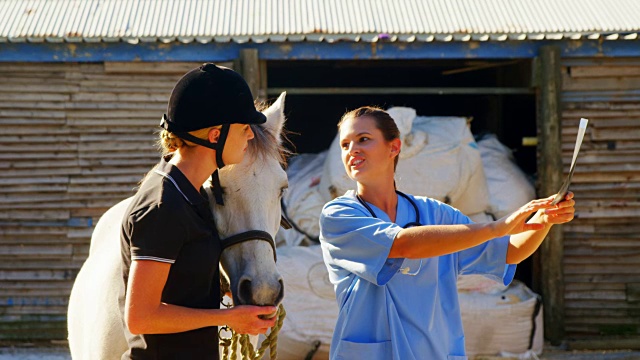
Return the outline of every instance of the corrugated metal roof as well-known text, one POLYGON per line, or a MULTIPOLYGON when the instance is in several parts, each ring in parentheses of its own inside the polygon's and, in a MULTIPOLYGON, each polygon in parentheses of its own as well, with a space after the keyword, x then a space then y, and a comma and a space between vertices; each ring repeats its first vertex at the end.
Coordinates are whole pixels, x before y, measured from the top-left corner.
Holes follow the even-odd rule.
POLYGON ((331 42, 343 40, 350 41, 486 41, 597 38, 601 36, 608 40, 629 39, 635 40, 640 29, 640 0, 364 0, 0 0, 0 41, 23 42, 148 42, 209 42, 322 41, 331 42))

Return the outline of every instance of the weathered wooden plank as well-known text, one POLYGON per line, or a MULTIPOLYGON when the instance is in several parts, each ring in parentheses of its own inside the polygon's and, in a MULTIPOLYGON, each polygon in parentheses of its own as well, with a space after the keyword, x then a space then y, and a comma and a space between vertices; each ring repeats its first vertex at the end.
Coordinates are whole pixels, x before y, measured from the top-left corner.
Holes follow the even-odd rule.
POLYGON ((9 118, 0 118, 0 124, 5 125, 17 125, 40 126, 61 126, 66 124, 66 119, 60 118, 57 119, 53 118, 31 117, 19 117, 13 116, 9 118))
POLYGON ((568 301, 566 305, 567 309, 602 309, 611 310, 618 309, 624 311, 629 311, 640 310, 640 305, 631 303, 624 301, 619 301, 597 300, 591 300, 577 299, 577 300, 569 302, 568 301))
POLYGON ((50 184, 46 186, 39 185, 25 184, 21 184, 17 186, 0 186, 0 194, 8 194, 31 193, 41 193, 60 192, 64 192, 68 191, 68 186, 64 185, 52 185, 50 184))
MULTIPOLYGON (((614 151, 590 150, 580 153, 579 162, 580 168, 584 164, 600 164, 605 163, 609 164, 622 162, 640 164, 640 149, 636 150, 622 150, 614 151)), ((572 155, 567 154, 563 154, 563 164, 569 164, 572 160, 572 155)))
POLYGON ((116 142, 118 143, 110 142, 82 142, 77 144, 79 152, 94 151, 102 151, 107 152, 112 149, 117 149, 121 151, 138 150, 148 150, 155 147, 155 141, 150 139, 145 142, 116 142))
POLYGON ((640 264, 640 250, 632 252, 632 250, 625 254, 621 254, 614 256, 600 255, 596 257, 580 256, 569 255, 565 256, 564 261, 565 266, 569 264, 576 265, 584 264, 599 265, 605 265, 610 264, 621 265, 625 264, 632 265, 636 265, 640 264))
POLYGON ((599 173, 578 173, 576 172, 572 178, 572 182, 577 183, 583 183, 604 182, 608 183, 621 182, 640 182, 640 173, 634 172, 621 172, 599 173))
MULTIPOLYGON (((637 274, 637 268, 626 264, 615 263, 611 264, 597 264, 593 263, 587 264, 579 264, 565 263, 565 274, 591 274, 595 275, 612 274, 637 274)), ((640 274, 638 274, 639 280, 640 278, 640 274)))
POLYGON ((31 306, 57 307, 62 306, 68 306, 68 297, 60 296, 42 297, 26 296, 16 297, 12 297, 0 296, 0 307, 31 306))
MULTIPOLYGON (((625 292, 623 290, 617 291, 598 291, 594 290, 588 291, 568 291, 568 289, 565 293, 565 299, 575 299, 598 300, 625 300, 626 298, 625 292)), ((591 315, 596 315, 595 313, 591 315)))
POLYGON ((14 226, 3 224, 3 226, 0 226, 0 238, 3 236, 18 236, 41 235, 55 235, 66 234, 68 229, 65 227, 36 226, 28 226, 20 225, 14 226))
POLYGON ((640 217, 640 209, 636 208, 615 208, 610 208, 605 209, 601 208, 585 208, 577 209, 576 212, 577 216, 581 218, 599 218, 622 217, 631 217, 633 216, 640 217))
POLYGON ((78 85, 56 85, 56 86, 37 84, 28 84, 17 86, 14 84, 0 83, 0 92, 21 93, 52 93, 56 94, 73 93, 77 93, 81 87, 78 85))
POLYGON ((587 340, 569 340, 567 343, 569 349, 574 350, 588 350, 611 349, 629 349, 636 350, 640 349, 640 335, 635 335, 622 338, 612 338, 600 336, 596 338, 590 338, 587 340))
POLYGON ((50 270, 43 269, 38 270, 0 270, 0 280, 10 280, 14 281, 16 280, 23 281, 38 280, 36 281, 49 280, 69 280, 75 278, 76 272, 69 270, 48 269, 50 270))
POLYGON ((109 112, 116 110, 130 110, 134 111, 139 110, 153 110, 160 114, 162 114, 166 109, 166 102, 154 104, 155 103, 135 102, 107 102, 103 100, 100 102, 88 102, 68 103, 64 104, 63 108, 73 111, 80 110, 109 110, 109 112))
POLYGON ((627 288, 625 284, 608 283, 567 283, 565 287, 566 291, 583 291, 606 290, 616 290, 623 291, 627 288))
POLYGON ((614 77, 634 77, 640 76, 640 66, 571 66, 569 72, 571 78, 591 78, 614 77))
POLYGON ((6 220, 10 219, 15 220, 65 220, 70 218, 70 212, 67 210, 41 210, 37 209, 25 210, 6 210, 2 209, 0 212, 0 220, 6 220))
POLYGON ((19 102, 15 101, 0 101, 0 108, 5 109, 28 109, 51 110, 58 110, 65 109, 67 105, 63 102, 49 102, 41 101, 29 102, 23 101, 19 102))
POLYGON ((48 209, 68 209, 95 208, 104 208, 108 206, 112 203, 112 199, 110 198, 105 199, 104 197, 83 197, 80 201, 68 199, 60 200, 60 203, 40 203, 36 201, 12 202, 10 201, 6 203, 0 201, 0 210, 8 211, 13 209, 26 211, 34 208, 39 204, 39 208, 43 210, 48 209))
POLYGON ((17 306, 7 307, 3 308, 3 312, 8 315, 62 315, 66 314, 67 306, 47 306, 29 305, 27 306, 17 306))
MULTIPOLYGON (((158 125, 161 115, 159 116, 154 116, 154 119, 128 119, 116 118, 108 119, 109 125, 116 127, 116 126, 123 127, 131 127, 136 128, 145 127, 148 129, 158 125)), ((95 119, 88 118, 82 119, 76 118, 78 119, 67 119, 66 124, 72 127, 82 127, 101 126, 105 124, 105 119, 95 119)))
POLYGON ((43 258, 50 257, 53 255, 58 256, 62 255, 69 256, 72 254, 73 247, 69 244, 63 244, 55 246, 51 245, 46 246, 42 245, 0 245, 0 258, 19 256, 21 259, 28 258, 43 258))
POLYGON ((132 102, 152 104, 157 104, 158 107, 164 110, 169 99, 171 93, 148 93, 144 92, 140 93, 130 92, 119 92, 109 93, 105 92, 95 93, 86 93, 82 92, 80 93, 72 94, 70 101, 77 103, 88 102, 86 103, 103 102, 116 102, 120 103, 125 102, 132 102))
POLYGON ((45 168, 23 169, 7 169, 3 170, 3 175, 7 180, 10 178, 20 178, 25 180, 25 182, 29 182, 29 179, 40 177, 49 177, 63 175, 70 175, 68 176, 78 175, 82 173, 82 168, 76 167, 58 168, 52 167, 54 168, 45 168))
POLYGON ((571 240, 567 240, 565 248, 565 258, 571 256, 575 257, 580 256, 584 257, 587 261, 591 261, 596 250, 598 250, 598 254, 609 257, 613 257, 624 256, 635 251, 636 255, 640 254, 640 245, 632 247, 624 247, 620 246, 616 247, 609 246, 608 244, 603 244, 599 247, 593 246, 589 246, 589 244, 581 244, 571 240))
POLYGON ((70 180, 68 176, 48 176, 50 177, 27 178, 0 178, 0 185, 20 185, 25 183, 36 184, 68 184, 70 180))
MULTIPOLYGON (((46 235, 38 237, 28 237, 12 238, 0 237, 0 244, 21 245, 56 245, 62 243, 68 244, 70 245, 87 243, 91 235, 81 238, 74 238, 70 237, 65 234, 65 236, 52 236, 46 235)), ((69 262, 69 258, 65 258, 65 266, 67 267, 71 266, 69 262)), ((23 259, 19 261, 25 261, 23 259)), ((2 265, 0 263, 0 268, 2 265)))
MULTIPOLYGON (((183 74, 202 65, 202 63, 196 62, 168 62, 152 63, 146 62, 142 63, 130 62, 104 62, 104 70, 105 74, 168 74, 183 74)), ((232 63, 226 62, 220 66, 232 67, 232 63)))
MULTIPOLYGON (((590 150, 602 150, 617 151, 618 149, 625 150, 631 150, 640 149, 640 141, 628 140, 608 140, 610 141, 587 142, 582 145, 585 149, 590 150)), ((568 138, 563 140, 562 149, 563 152, 569 151, 573 151, 575 143, 575 137, 571 139, 568 138)))
POLYGON ((584 90, 605 90, 628 89, 640 89, 640 77, 603 78, 574 78, 564 74, 562 78, 562 86, 563 90, 573 91, 584 90))
POLYGON ((103 72, 104 68, 102 64, 92 63, 67 63, 63 62, 57 63, 54 62, 45 64, 39 63, 19 62, 21 63, 0 63, 0 73, 14 74, 15 73, 40 74, 44 71, 49 72, 57 72, 66 73, 71 71, 94 72, 103 72))
POLYGON ((49 160, 33 161, 19 161, 8 163, 4 166, 0 165, 0 168, 25 169, 26 168, 30 169, 41 168, 49 168, 60 167, 64 168, 73 167, 77 167, 79 164, 79 160, 72 158, 64 158, 62 159, 57 159, 54 161, 49 160))
POLYGON ((158 119, 158 123, 162 114, 158 114, 158 111, 140 110, 116 110, 102 111, 80 110, 68 110, 63 113, 68 119, 124 119, 131 118, 135 119, 148 118, 158 119))
POLYGON ((79 145, 76 143, 65 143, 43 144, 27 144, 22 142, 15 144, 4 144, 0 143, 0 152, 44 152, 42 151, 60 152, 77 151, 79 145))
MULTIPOLYGON (((593 129, 614 128, 619 127, 636 129, 640 121, 640 117, 635 117, 625 116, 618 118, 614 117, 610 118, 599 118, 589 122, 589 130, 593 129)), ((562 134, 577 134, 577 130, 580 120, 573 118, 562 118, 563 125, 562 134)))

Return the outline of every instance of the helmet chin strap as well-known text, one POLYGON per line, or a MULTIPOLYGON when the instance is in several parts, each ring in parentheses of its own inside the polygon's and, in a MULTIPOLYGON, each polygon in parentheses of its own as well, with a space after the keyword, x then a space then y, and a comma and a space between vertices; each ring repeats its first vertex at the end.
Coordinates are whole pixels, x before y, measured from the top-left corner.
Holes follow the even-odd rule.
POLYGON ((198 138, 188 133, 177 133, 176 135, 181 138, 211 149, 216 150, 216 161, 217 169, 212 173, 211 177, 213 185, 213 193, 217 204, 223 206, 224 204, 222 194, 222 190, 219 179, 218 170, 225 166, 222 156, 227 137, 230 129, 230 124, 223 124, 221 130, 217 143, 213 143, 203 139, 198 138))

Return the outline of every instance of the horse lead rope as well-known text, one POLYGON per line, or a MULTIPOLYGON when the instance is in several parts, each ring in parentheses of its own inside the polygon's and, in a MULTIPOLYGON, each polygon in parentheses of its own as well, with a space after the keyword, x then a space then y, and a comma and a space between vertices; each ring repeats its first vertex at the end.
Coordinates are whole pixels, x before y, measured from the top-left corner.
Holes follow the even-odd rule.
POLYGON ((227 326, 221 327, 219 334, 220 346, 223 346, 222 360, 237 360, 237 345, 240 344, 241 356, 241 360, 257 360, 262 358, 268 346, 271 360, 277 360, 277 341, 279 330, 281 329, 286 313, 282 304, 280 304, 277 313, 277 322, 263 341, 258 350, 255 351, 249 339, 249 335, 245 334, 238 334, 227 326), (226 330, 230 332, 231 336, 227 338, 221 336, 221 330, 226 330))

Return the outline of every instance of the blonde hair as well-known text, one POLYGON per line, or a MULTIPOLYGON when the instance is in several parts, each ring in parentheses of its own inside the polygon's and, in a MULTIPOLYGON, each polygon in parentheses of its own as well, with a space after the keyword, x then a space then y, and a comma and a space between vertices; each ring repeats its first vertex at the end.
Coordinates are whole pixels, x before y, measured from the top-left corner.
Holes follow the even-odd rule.
MULTIPOLYGON (((163 155, 173 152, 177 150, 182 147, 192 147, 197 145, 195 143, 183 139, 179 137, 173 133, 163 129, 161 130, 159 135, 158 146, 163 155)), ((208 134, 211 129, 219 129, 223 126, 220 125, 197 130, 188 133, 198 138, 206 140, 208 138, 208 134)))

